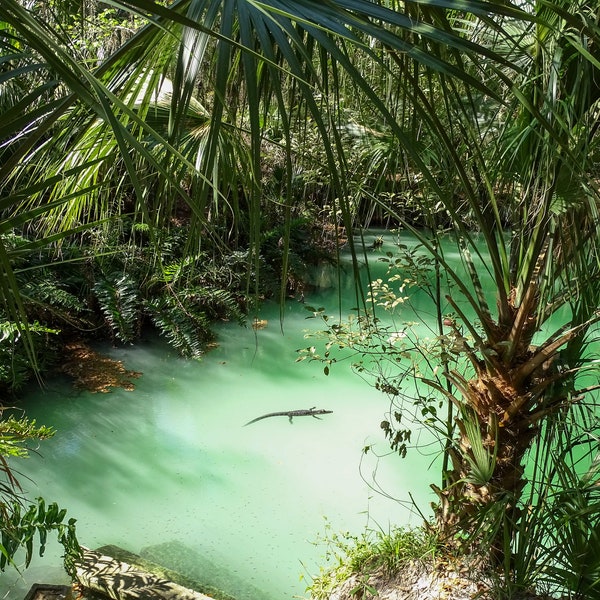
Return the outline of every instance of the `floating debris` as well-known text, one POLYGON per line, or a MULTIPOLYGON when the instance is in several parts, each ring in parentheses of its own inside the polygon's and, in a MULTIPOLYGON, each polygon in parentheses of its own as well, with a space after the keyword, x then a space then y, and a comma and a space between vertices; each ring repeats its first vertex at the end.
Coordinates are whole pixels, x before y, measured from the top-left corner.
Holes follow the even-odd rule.
POLYGON ((75 387, 95 393, 97 392, 106 393, 110 392, 112 387, 119 387, 131 392, 136 387, 131 380, 141 377, 142 373, 125 369, 122 362, 97 353, 83 342, 74 342, 66 345, 66 360, 61 369, 64 373, 73 378, 75 387))

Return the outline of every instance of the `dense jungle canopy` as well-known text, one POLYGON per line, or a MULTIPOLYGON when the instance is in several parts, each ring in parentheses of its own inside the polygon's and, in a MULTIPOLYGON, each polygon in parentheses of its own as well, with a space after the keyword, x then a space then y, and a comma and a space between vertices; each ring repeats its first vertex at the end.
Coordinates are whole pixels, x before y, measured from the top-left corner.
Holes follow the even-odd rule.
MULTIPOLYGON (((360 343, 343 323, 328 328, 332 344, 377 352, 378 365, 396 364, 401 349, 384 344, 372 311, 397 308, 405 281, 428 290, 438 311, 438 335, 433 348, 417 350, 431 369, 381 369, 376 385, 402 407, 401 378, 415 376, 431 388, 422 413, 443 439, 445 458, 434 527, 445 542, 478 541, 501 572, 507 589, 522 591, 539 582, 577 598, 600 598, 600 540, 596 390, 598 386, 596 333, 600 306, 598 211, 598 124, 600 89, 600 5, 592 0, 454 1, 288 0, 111 0, 2 0, 0 7, 0 332, 0 384, 7 400, 33 377, 40 378, 64 361, 67 349, 95 337, 135 343, 144 327, 153 327, 186 357, 199 358, 211 340, 211 323, 220 319, 246 320, 260 300, 302 294, 306 270, 318 261, 334 260, 342 243, 357 257, 362 250, 353 235, 370 226, 406 229, 419 237, 421 254, 390 258, 390 280, 356 291, 364 306, 360 343), (463 261, 460 273, 449 265, 442 241, 450 239, 463 261)), ((19 454, 28 438, 49 435, 25 420, 3 419, 2 424, 2 568, 38 529, 58 528, 68 545, 77 546, 63 513, 24 513, 6 456, 19 454)), ((407 434, 399 420, 385 427, 392 448, 401 452, 407 434)), ((315 350, 310 359, 332 362, 315 350)))

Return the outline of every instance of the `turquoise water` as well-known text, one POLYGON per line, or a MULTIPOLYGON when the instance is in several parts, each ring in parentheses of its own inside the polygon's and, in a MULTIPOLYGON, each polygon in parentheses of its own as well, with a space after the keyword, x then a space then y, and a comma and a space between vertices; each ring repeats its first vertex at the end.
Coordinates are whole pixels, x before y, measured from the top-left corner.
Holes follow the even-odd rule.
MULTIPOLYGON (((48 389, 31 391, 26 403, 28 415, 56 428, 58 433, 20 466, 23 484, 30 498, 40 495, 65 507, 77 520, 80 543, 92 548, 111 543, 147 557, 205 583, 216 586, 242 600, 284 600, 307 597, 306 584, 324 562, 325 545, 315 543, 327 528, 359 534, 367 528, 387 530, 390 524, 417 525, 422 520, 409 503, 411 493, 425 512, 433 498, 428 486, 439 478, 431 463, 433 449, 412 452, 403 460, 390 453, 379 426, 389 410, 389 400, 351 372, 349 362, 336 364, 327 378, 320 363, 296 362, 298 349, 315 343, 304 338, 307 330, 321 327, 297 301, 287 303, 282 333, 277 305, 265 306, 259 317, 268 321, 267 328, 257 331, 230 323, 217 326, 219 345, 199 362, 182 360, 158 340, 151 339, 129 348, 100 347, 106 354, 123 361, 126 368, 143 372, 133 392, 117 389, 106 395, 77 392, 62 378, 48 382, 48 389), (308 417, 298 418, 291 425, 285 417, 269 418, 244 428, 245 422, 268 412, 316 407, 334 411, 320 420, 308 417), (375 452, 362 453, 368 444, 375 452)), ((59 548, 53 546, 20 577, 12 571, 0 575, 0 598, 22 598, 33 582, 62 583, 59 548)), ((336 309, 338 292, 331 270, 316 276, 324 287, 306 296, 306 303, 336 309)), ((352 280, 344 282, 344 295, 352 297, 352 280)))

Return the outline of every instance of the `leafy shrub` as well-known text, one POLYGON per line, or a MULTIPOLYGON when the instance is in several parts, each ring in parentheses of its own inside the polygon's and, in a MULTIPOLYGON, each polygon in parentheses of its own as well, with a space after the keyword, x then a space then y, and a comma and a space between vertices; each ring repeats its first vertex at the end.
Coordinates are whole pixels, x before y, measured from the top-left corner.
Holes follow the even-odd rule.
POLYGON ((4 408, 0 406, 0 571, 15 565, 14 558, 21 549, 25 549, 25 566, 28 566, 33 556, 36 536, 38 540, 38 553, 43 555, 49 533, 55 532, 65 551, 65 567, 68 573, 74 574, 74 562, 80 556, 81 550, 76 537, 75 519, 70 519, 66 522, 66 509, 60 509, 56 503, 47 504, 42 498, 37 498, 37 504, 25 505, 21 493, 21 487, 7 459, 27 458, 28 452, 25 444, 31 440, 44 440, 55 434, 51 428, 36 425, 35 421, 11 416, 4 418, 4 408))

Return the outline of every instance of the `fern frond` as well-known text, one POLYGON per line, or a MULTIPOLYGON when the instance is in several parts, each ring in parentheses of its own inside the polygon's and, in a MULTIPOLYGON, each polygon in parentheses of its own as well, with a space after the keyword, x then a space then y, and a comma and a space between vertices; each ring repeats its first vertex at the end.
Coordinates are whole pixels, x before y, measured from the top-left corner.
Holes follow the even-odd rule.
POLYGON ((121 273, 113 273, 102 279, 98 280, 93 288, 101 310, 106 322, 114 336, 121 341, 127 343, 131 342, 136 338, 141 320, 141 305, 137 288, 131 278, 121 273))
POLYGON ((244 324, 246 315, 240 307, 239 299, 233 294, 227 290, 219 289, 208 287, 197 287, 185 292, 183 299, 186 306, 194 305, 201 309, 212 321, 219 320, 226 320, 235 319, 239 324, 244 324))
POLYGON ((202 311, 191 307, 184 307, 179 298, 170 294, 166 294, 160 297, 151 300, 145 303, 145 307, 150 317, 152 322, 169 344, 183 356, 189 358, 200 358, 203 353, 205 343, 212 338, 209 319, 202 311))
POLYGON ((29 318, 35 318, 52 324, 63 323, 80 326, 89 312, 85 302, 79 297, 69 291, 49 273, 42 272, 40 276, 25 283, 22 288, 22 295, 29 318))
MULTIPOLYGON (((33 372, 29 358, 23 346, 21 328, 16 323, 8 320, 0 320, 0 391, 4 388, 13 391, 20 389, 29 379, 33 372)), ((59 331, 36 322, 28 323, 28 331, 30 335, 45 338, 49 335, 57 335, 59 331)), ((45 357, 41 350, 44 344, 36 344, 38 362, 43 362, 45 357)))
POLYGON ((180 261, 164 266, 162 272, 162 276, 165 283, 170 284, 175 284, 185 273, 190 274, 196 263, 202 264, 202 262, 207 258, 201 255, 194 256, 183 257, 180 261))
POLYGON ((50 308, 57 307, 78 313, 86 311, 86 304, 78 297, 64 288, 60 283, 42 273, 43 279, 27 282, 22 288, 25 299, 46 305, 50 308))

